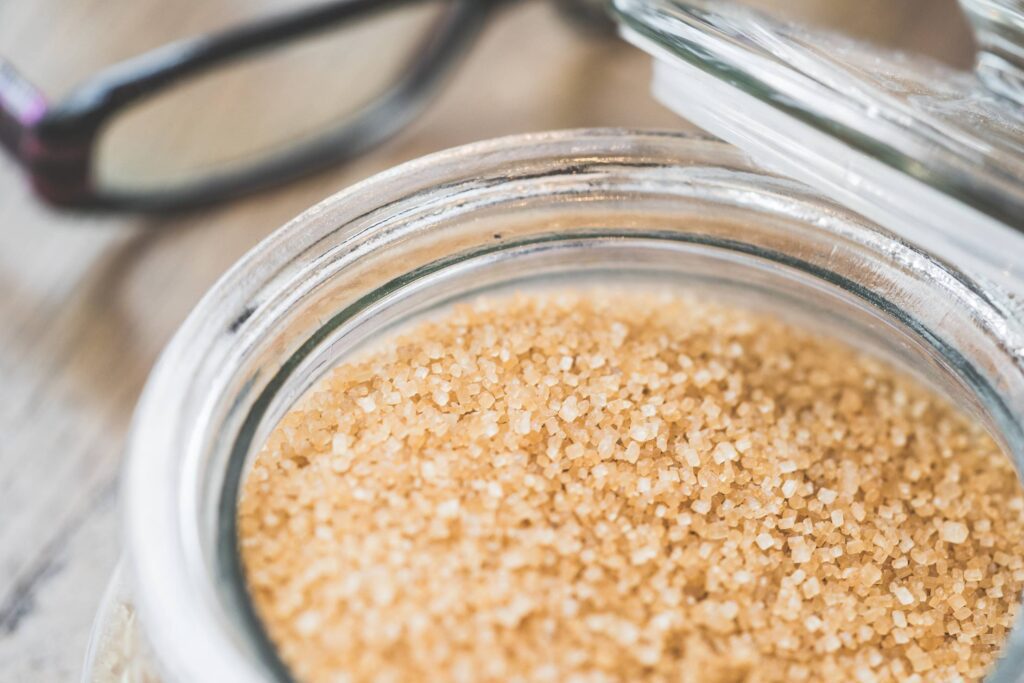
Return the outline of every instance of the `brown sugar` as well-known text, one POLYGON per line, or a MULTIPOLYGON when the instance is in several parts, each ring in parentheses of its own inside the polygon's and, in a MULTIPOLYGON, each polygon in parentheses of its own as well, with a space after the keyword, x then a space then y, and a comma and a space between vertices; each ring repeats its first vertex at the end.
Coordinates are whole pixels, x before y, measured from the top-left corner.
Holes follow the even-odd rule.
POLYGON ((984 430, 929 391, 877 360, 769 317, 681 295, 637 289, 556 291, 485 298, 415 325, 334 369, 276 428, 252 467, 239 504, 240 548, 252 598, 269 634, 297 678, 308 683, 431 680, 472 681, 945 681, 982 679, 1013 622, 1024 579, 1024 499, 1012 464, 984 430))

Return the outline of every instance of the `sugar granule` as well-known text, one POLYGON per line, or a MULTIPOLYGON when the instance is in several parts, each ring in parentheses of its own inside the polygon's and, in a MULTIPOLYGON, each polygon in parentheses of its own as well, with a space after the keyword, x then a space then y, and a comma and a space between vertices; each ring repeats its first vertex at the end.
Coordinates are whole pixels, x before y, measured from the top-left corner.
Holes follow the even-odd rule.
POLYGON ((560 291, 481 299, 415 325, 339 366, 282 419, 259 454, 244 484, 238 511, 240 550, 253 603, 285 662, 303 682, 406 680, 500 681, 938 681, 982 679, 1013 622, 1024 579, 1024 498, 1010 462, 983 430, 930 392, 874 359, 771 318, 678 294, 637 289, 560 291))

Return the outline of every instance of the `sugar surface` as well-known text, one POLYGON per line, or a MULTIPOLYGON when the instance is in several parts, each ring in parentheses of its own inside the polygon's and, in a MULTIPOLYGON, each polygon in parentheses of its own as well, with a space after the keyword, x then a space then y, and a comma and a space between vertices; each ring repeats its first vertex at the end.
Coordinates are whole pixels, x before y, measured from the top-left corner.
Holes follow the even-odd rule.
POLYGON ((931 393, 849 348, 758 315, 669 293, 607 291, 519 295, 478 301, 420 325, 339 367, 280 422, 246 480, 238 511, 240 547, 251 596, 285 662, 305 682, 437 680, 472 681, 816 681, 979 680, 991 664, 1012 622, 1024 580, 1024 501, 1011 465, 989 437, 931 393))

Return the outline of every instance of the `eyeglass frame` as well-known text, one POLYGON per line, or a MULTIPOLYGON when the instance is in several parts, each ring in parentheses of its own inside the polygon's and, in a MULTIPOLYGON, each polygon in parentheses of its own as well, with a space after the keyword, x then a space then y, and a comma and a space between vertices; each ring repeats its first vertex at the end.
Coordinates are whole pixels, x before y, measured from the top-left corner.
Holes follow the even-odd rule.
POLYGON ((127 107, 220 65, 377 13, 425 0, 333 0, 326 3, 260 19, 222 31, 174 42, 108 67, 73 90, 55 106, 9 62, 0 57, 0 143, 26 171, 34 193, 45 202, 58 208, 99 210, 160 211, 197 208, 277 185, 355 158, 394 135, 420 112, 444 75, 481 30, 493 11, 511 0, 446 0, 446 9, 401 76, 387 90, 332 129, 246 166, 165 191, 121 192, 97 188, 93 175, 96 143, 106 123, 127 107))

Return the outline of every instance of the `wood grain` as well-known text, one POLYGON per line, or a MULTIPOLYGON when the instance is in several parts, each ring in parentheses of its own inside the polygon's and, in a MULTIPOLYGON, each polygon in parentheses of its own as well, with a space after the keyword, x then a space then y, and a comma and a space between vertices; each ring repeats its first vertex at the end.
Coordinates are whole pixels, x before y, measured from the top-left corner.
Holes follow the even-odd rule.
MULTIPOLYGON (((586 38, 561 23, 544 2, 513 7, 492 26, 425 117, 392 142, 354 165, 203 213, 172 217, 82 216, 57 213, 31 199, 15 166, 0 162, 0 436, 0 681, 73 681, 78 674, 92 616, 119 551, 116 506, 117 474, 133 405, 156 355, 201 295, 225 269, 264 236, 298 212, 344 186, 401 161, 464 142, 524 131, 595 125, 617 125, 680 128, 686 125, 654 103, 647 93, 648 60, 623 44, 586 38)), ((54 97, 99 68, 172 39, 287 6, 287 1, 246 2, 238 0, 115 3, 98 0, 0 0, 0 50, 54 97)), ((875 18, 862 18, 865 27, 880 26, 889 38, 902 27, 910 44, 950 45, 943 37, 963 29, 948 3, 943 14, 931 0, 908 0, 890 6, 896 19, 875 18)), ((856 2, 819 3, 808 10, 833 19, 841 11, 857 15, 856 2)), ((943 55, 963 63, 968 47, 959 39, 960 49, 943 55)))

